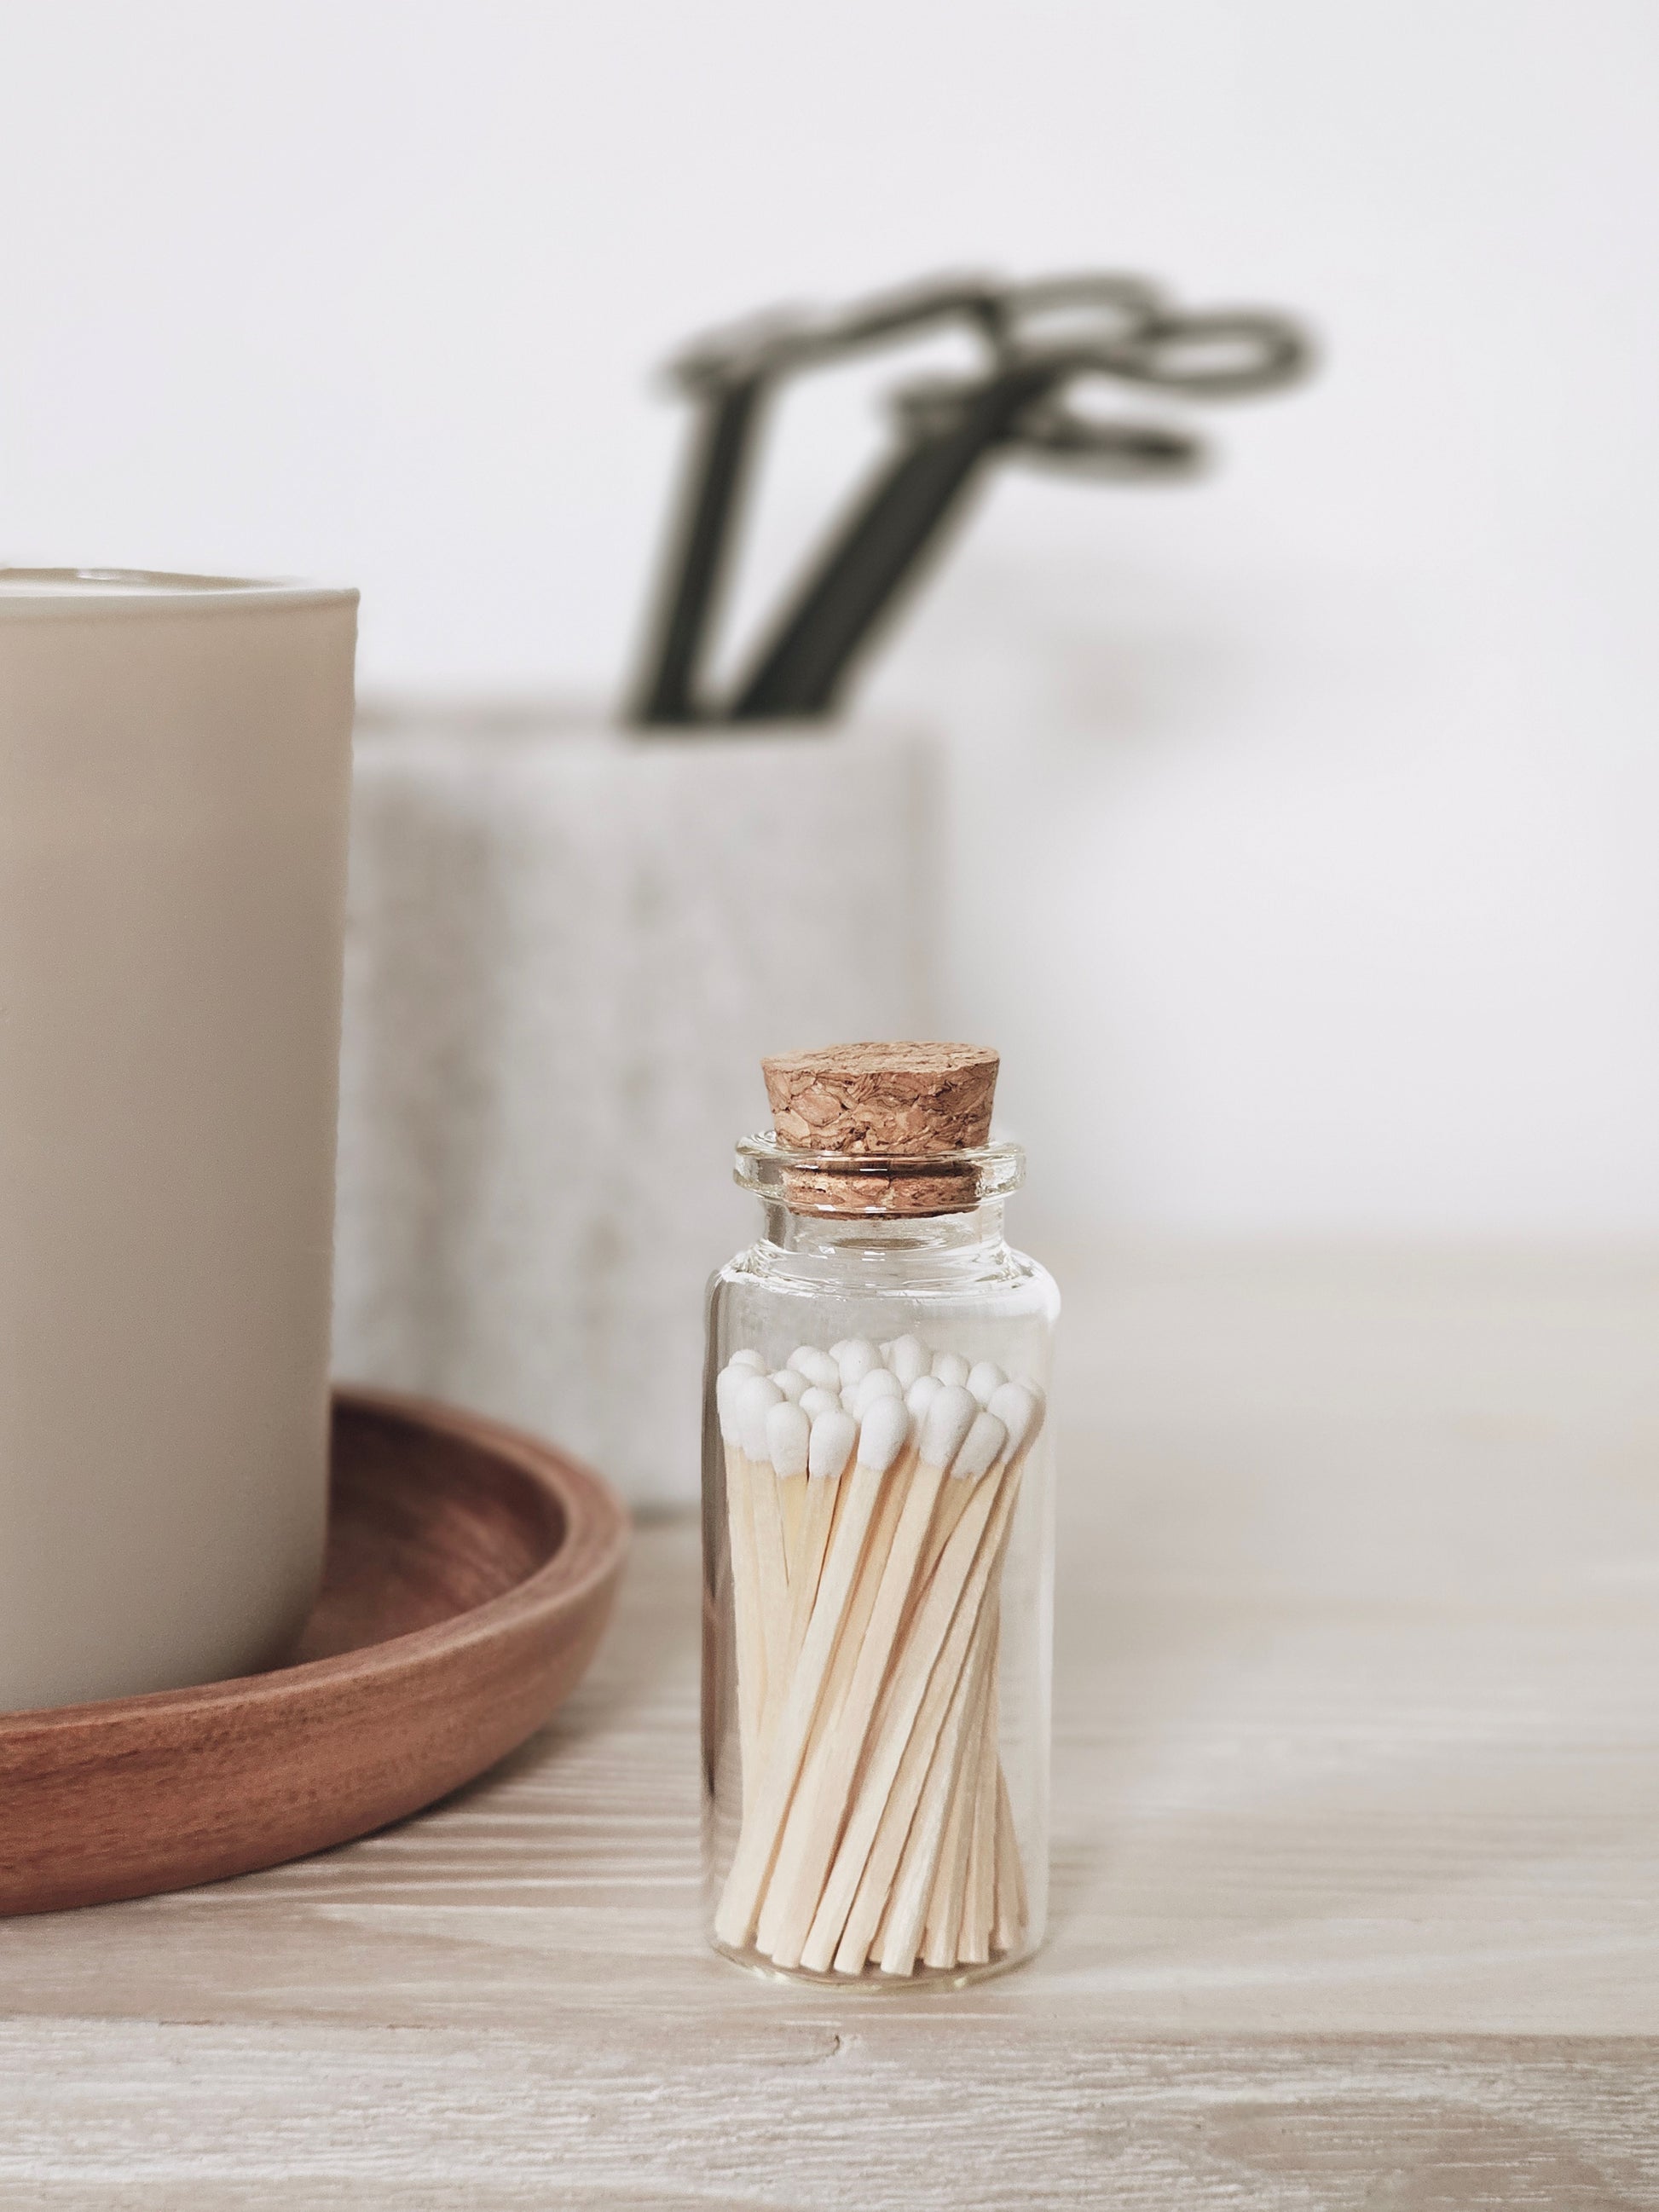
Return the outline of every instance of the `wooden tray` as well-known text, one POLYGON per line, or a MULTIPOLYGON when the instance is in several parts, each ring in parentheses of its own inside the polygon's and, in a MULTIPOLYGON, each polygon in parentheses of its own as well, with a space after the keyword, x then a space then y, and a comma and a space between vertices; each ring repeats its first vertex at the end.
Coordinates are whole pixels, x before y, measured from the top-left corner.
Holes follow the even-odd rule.
POLYGON ((262 1675, 140 1698, 0 1717, 0 1914, 34 1912, 175 1889, 279 1863, 363 1834, 422 1808, 489 1767, 543 1723, 584 1674, 606 1622, 629 1538, 626 1512, 597 1477, 541 1443, 471 1414, 392 1395, 345 1390, 335 1395, 329 1547, 324 1591, 291 1665, 262 1675))

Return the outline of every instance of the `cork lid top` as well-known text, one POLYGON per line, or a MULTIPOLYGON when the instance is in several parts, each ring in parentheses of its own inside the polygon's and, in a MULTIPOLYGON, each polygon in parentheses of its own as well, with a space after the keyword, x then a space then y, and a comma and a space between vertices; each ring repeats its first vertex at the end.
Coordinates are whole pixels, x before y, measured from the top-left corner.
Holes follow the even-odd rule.
POLYGON ((747 1139, 739 1145, 738 1181, 765 1195, 780 1195, 791 1211, 836 1216, 923 1215, 956 1212, 1017 1186, 1024 1163, 1018 1146, 988 1144, 999 1059, 994 1049, 959 1043, 906 1041, 852 1043, 768 1058, 762 1064, 775 1125, 769 1137, 747 1139))
POLYGON ((994 1050, 969 1044, 910 1041, 851 1043, 764 1059, 762 1064, 777 1139, 799 1149, 850 1155, 925 1156, 982 1146, 988 1139, 1000 1056, 994 1050))

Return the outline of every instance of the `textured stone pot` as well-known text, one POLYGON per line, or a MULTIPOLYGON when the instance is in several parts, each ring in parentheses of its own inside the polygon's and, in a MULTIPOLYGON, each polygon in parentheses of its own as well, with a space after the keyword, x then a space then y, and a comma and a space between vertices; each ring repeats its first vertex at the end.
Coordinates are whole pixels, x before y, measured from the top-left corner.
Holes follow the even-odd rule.
POLYGON ((732 1139, 768 1120, 757 1062, 763 1053, 851 1037, 913 1035, 923 1024, 930 892, 931 750, 904 732, 772 728, 742 736, 647 738, 541 710, 368 708, 358 719, 349 908, 336 1277, 335 1364, 342 1377, 440 1395, 544 1433, 596 1464, 635 1502, 691 1501, 696 1495, 702 1286, 743 1226, 743 1204, 729 1182, 732 1139))

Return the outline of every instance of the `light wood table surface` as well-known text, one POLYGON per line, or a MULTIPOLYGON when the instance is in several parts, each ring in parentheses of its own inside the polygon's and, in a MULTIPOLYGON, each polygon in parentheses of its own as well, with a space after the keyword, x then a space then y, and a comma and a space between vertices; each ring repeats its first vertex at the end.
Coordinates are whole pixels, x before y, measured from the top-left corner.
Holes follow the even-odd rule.
POLYGON ((193 1893, 0 1927, 0 2206, 248 2209, 580 2206, 1353 2208, 1375 2212, 1659 2206, 1659 1261, 1263 1256, 1127 1258, 1073 1288, 1066 1325, 1053 1929, 1042 1958, 1007 1978, 955 1996, 827 1996, 765 1987, 702 1952, 696 1923, 696 1530, 688 1520, 642 1528, 616 1625, 595 1673, 556 1725, 501 1769, 426 1817, 310 1862, 193 1893))

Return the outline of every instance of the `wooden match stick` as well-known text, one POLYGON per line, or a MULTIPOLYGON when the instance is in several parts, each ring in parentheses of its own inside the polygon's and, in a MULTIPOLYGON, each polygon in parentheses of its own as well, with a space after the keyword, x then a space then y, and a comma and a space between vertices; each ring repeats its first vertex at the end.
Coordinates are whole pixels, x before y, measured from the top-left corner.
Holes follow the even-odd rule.
POLYGON ((714 1923, 719 1940, 736 1948, 746 1946, 753 1936, 762 1898, 797 1781, 885 1475, 898 1457, 908 1431, 908 1416, 901 1401, 884 1399, 873 1405, 860 1428, 855 1465, 836 1486, 842 1493, 817 1594, 751 1809, 746 1814, 714 1923))
MULTIPOLYGON (((998 1674, 1000 1620, 1000 1590, 993 1590, 992 1659, 984 1692, 984 1736, 988 1750, 981 1766, 975 1838, 990 1837, 988 1862, 981 1843, 964 1904, 962 1960, 980 1964, 986 1928, 992 1949, 1012 1949, 1023 1933, 1027 1911, 1024 1882, 1006 1782, 1000 1761, 998 1674)), ((1008 1425, 1010 1461, 1023 1460, 1034 1447, 1045 1419, 1046 1404, 1040 1385, 1010 1382, 995 1390, 990 1404, 1008 1425)))
POLYGON ((997 1781, 999 1773, 999 1698, 996 1680, 1000 1640, 1000 1604, 994 1592, 989 1663, 990 1677, 981 1705, 982 1724, 980 1741, 972 1758, 974 1812, 957 1957, 963 1964, 988 1964, 994 1913, 997 1781))
POLYGON ((928 1967, 945 1970, 957 1964, 969 1877, 969 1860, 977 1814, 979 1756, 983 1740, 989 1677, 995 1662, 997 1589, 992 1587, 980 1613, 963 1678, 965 1705, 959 1743, 945 1781, 948 1801, 942 1836, 927 1901, 921 1956, 928 1967))
POLYGON ((995 1911, 992 1941, 994 1951, 1002 1954, 1016 1948, 1024 1933, 1027 1919, 1028 1904, 1018 1840, 1006 1776, 999 1764, 997 1780, 995 1911))
MULTIPOLYGON (((778 1494, 787 1577, 793 1578, 806 1499, 808 1445, 811 1417, 786 1392, 785 1402, 770 1409, 767 1416, 767 1441, 778 1494)), ((780 1640, 780 1662, 787 1640, 786 1632, 780 1640)), ((799 1376, 791 1373, 790 1380, 799 1383, 799 1376)), ((771 1378, 781 1389, 779 1376, 771 1378)))
POLYGON ((787 1576, 781 1507, 770 1449, 768 1419, 775 1409, 787 1402, 769 1376, 758 1376, 744 1387, 738 1399, 738 1417, 753 1520, 762 1625, 766 1650, 768 1693, 763 1700, 763 1717, 770 1699, 770 1687, 781 1667, 787 1638, 788 1611, 787 1576))
POLYGON ((766 1650, 748 1472, 742 1448, 738 1401, 755 1376, 755 1370, 734 1358, 716 1379, 716 1402, 724 1450, 729 1553, 732 1580, 738 1705, 744 1806, 748 1806, 757 1783, 760 1740, 766 1692, 766 1650))
MULTIPOLYGON (((845 1697, 823 1723, 826 1753, 811 1802, 790 1821, 771 1885, 779 1911, 769 1954, 781 1966, 799 1964, 845 1818, 865 1745, 876 1711, 940 1488, 977 1419, 988 1419, 965 1389, 946 1388, 935 1398, 924 1416, 915 1471, 908 1480, 897 1527, 885 1559, 872 1559, 867 1571, 878 1577, 876 1595, 845 1697)), ((997 1444, 1005 1432, 995 1424, 997 1444)))
MULTIPOLYGON (((1021 1457, 1034 1439, 1042 1418, 1042 1399, 1036 1386, 1009 1382, 1005 1378, 993 1393, 986 1410, 1002 1423, 1008 1434, 1005 1451, 1011 1463, 1021 1457)), ((951 1486, 943 1494, 918 1586, 922 1589, 930 1579, 969 1494, 951 1486)))
POLYGON ((803 1648, 831 1535, 840 1480, 850 1463, 858 1442, 858 1425, 831 1401, 815 1413, 809 1436, 807 1496, 797 1557, 791 1570, 789 1632, 785 1660, 785 1680, 792 1680, 803 1648))
MULTIPOLYGON (((951 1470, 952 1480, 944 1487, 922 1559, 922 1577, 930 1577, 975 1484, 995 1467, 1006 1452, 1008 1436, 1006 1425, 997 1415, 983 1408, 977 1410, 951 1470)), ((926 1585, 919 1577, 918 1589, 926 1585)))

